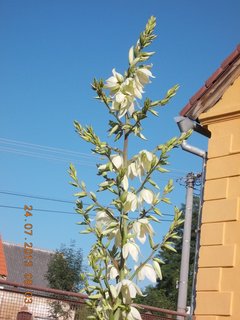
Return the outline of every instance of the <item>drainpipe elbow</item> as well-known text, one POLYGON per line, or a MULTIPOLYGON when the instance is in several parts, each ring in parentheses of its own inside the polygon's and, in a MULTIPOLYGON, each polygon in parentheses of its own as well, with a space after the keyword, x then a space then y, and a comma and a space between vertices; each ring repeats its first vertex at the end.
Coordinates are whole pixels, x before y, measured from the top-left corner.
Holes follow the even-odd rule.
POLYGON ((188 152, 196 155, 204 159, 206 159, 207 154, 206 151, 200 149, 194 146, 188 144, 186 140, 184 140, 181 145, 182 149, 188 152))

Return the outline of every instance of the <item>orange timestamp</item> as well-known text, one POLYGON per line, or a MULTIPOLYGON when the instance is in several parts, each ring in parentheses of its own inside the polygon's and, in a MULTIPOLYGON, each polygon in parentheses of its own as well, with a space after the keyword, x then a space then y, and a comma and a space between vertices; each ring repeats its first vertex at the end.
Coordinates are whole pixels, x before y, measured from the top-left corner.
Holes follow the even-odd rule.
MULTIPOLYGON (((23 262, 25 267, 30 268, 33 266, 33 245, 32 241, 33 231, 33 226, 31 222, 32 212, 31 212, 33 208, 34 207, 25 205, 24 208, 24 215, 25 217, 24 222, 25 220, 24 229, 25 240, 24 243, 24 260, 23 262)), ((32 286, 33 282, 33 276, 31 272, 30 273, 30 269, 29 272, 24 273, 24 277, 23 281, 24 285, 32 286)), ((27 303, 32 303, 32 292, 28 291, 26 291, 24 297, 24 302, 27 303)))

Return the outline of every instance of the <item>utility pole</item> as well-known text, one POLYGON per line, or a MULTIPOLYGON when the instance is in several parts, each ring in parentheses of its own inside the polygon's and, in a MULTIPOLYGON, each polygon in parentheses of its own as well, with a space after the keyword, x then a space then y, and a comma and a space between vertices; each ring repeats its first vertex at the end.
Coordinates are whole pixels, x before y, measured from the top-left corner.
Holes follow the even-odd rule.
MULTIPOLYGON (((181 262, 180 275, 178 295, 177 312, 186 312, 187 303, 188 283, 189 268, 190 252, 191 232, 192 220, 193 198, 193 194, 194 186, 196 181, 200 176, 193 173, 188 173, 186 177, 186 201, 185 216, 183 236, 182 251, 181 262)), ((182 317, 178 317, 177 320, 182 320, 182 317)))

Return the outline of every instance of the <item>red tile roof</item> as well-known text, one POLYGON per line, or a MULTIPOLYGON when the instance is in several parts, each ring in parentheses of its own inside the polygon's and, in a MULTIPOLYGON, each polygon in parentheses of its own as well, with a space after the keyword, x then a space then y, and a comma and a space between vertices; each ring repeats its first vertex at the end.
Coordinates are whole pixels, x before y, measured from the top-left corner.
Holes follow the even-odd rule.
POLYGON ((193 96, 189 101, 185 107, 181 110, 180 115, 183 116, 188 116, 191 118, 195 118, 193 117, 190 116, 195 113, 193 112, 192 112, 196 106, 197 102, 212 89, 213 86, 219 78, 221 78, 232 65, 236 60, 240 58, 240 43, 233 52, 224 60, 219 68, 207 79, 205 83, 193 96))
POLYGON ((0 277, 6 277, 7 275, 7 268, 5 255, 2 241, 1 236, 0 237, 0 277))

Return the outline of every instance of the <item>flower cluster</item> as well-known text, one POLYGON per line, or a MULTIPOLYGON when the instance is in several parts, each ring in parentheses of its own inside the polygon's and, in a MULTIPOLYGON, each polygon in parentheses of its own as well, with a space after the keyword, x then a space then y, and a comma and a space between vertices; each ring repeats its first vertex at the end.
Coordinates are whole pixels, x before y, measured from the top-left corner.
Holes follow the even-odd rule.
MULTIPOLYGON (((128 178, 133 179, 138 176, 141 181, 142 176, 146 175, 154 165, 156 165, 158 159, 156 155, 146 150, 142 150, 130 160, 128 162, 127 167, 126 174, 122 177, 121 184, 124 190, 127 191, 129 186, 128 178)), ((99 172, 114 171, 116 172, 120 169, 124 168, 123 158, 122 155, 114 154, 109 157, 111 161, 106 164, 99 165, 98 168, 99 172)), ((141 206, 144 200, 149 204, 153 202, 153 197, 154 199, 153 193, 149 190, 143 190, 139 197, 135 202, 135 196, 129 192, 128 202, 133 201, 133 205, 131 209, 128 208, 128 210, 135 211, 137 207, 141 206)), ((104 182, 101 186, 105 186, 104 182)), ((126 203, 127 207, 129 205, 126 203)))
POLYGON ((137 209, 142 208, 144 202, 150 205, 151 205, 154 203, 155 199, 155 194, 151 190, 144 188, 144 189, 140 191, 139 196, 132 192, 128 192, 126 199, 126 201, 124 204, 124 210, 125 212, 129 212, 130 211, 135 212, 137 209))
MULTIPOLYGON (((150 82, 150 77, 154 78, 150 70, 152 66, 150 65, 143 66, 134 67, 131 75, 123 75, 119 73, 114 69, 112 71, 113 75, 106 80, 105 88, 109 89, 112 101, 112 105, 111 107, 112 111, 117 112, 120 119, 128 112, 131 117, 135 109, 134 106, 136 99, 142 99, 143 90, 144 86, 150 82)), ((135 62, 133 58, 133 46, 129 53, 129 61, 130 65, 135 65, 135 62)))
POLYGON ((128 304, 132 303, 132 299, 134 299, 135 298, 137 294, 142 295, 143 295, 140 289, 134 282, 130 280, 125 279, 121 281, 116 285, 111 285, 110 287, 112 296, 115 298, 117 298, 121 292, 123 298, 123 302, 126 304, 128 304))

